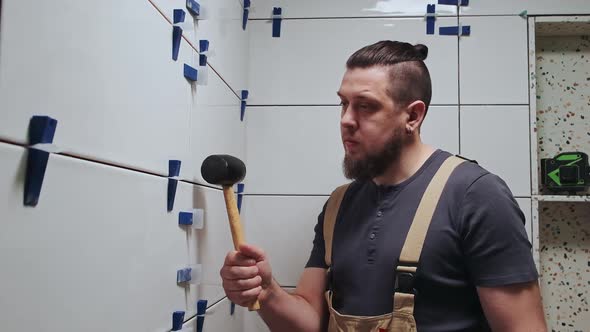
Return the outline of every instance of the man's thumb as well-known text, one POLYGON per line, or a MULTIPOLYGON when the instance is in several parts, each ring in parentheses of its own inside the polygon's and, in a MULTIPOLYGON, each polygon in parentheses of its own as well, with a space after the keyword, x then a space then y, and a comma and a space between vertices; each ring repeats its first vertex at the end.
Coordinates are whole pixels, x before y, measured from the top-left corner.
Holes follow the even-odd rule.
POLYGON ((265 253, 262 249, 250 244, 241 244, 238 250, 242 255, 255 259, 257 262, 262 261, 265 259, 265 253))

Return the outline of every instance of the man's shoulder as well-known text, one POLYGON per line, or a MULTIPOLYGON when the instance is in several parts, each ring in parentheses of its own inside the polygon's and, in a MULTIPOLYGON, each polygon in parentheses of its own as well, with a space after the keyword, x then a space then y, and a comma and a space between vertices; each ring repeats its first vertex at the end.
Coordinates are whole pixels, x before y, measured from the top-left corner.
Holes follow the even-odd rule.
POLYGON ((469 156, 455 155, 447 152, 449 157, 453 156, 464 160, 464 162, 457 167, 450 177, 447 184, 448 189, 454 193, 463 196, 468 189, 472 187, 475 183, 480 182, 483 178, 487 179, 490 178, 499 179, 497 176, 481 165, 475 160, 469 158, 469 156))

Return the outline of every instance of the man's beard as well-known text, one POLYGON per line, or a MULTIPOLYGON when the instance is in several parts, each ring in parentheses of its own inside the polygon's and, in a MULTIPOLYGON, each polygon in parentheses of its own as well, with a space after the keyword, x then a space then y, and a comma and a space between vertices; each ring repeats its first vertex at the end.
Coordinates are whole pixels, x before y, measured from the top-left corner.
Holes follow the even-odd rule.
POLYGON ((343 162, 343 171, 346 178, 350 179, 363 181, 372 179, 383 174, 391 164, 399 159, 404 142, 404 130, 400 128, 396 128, 382 150, 376 153, 368 155, 364 159, 356 160, 351 159, 348 155, 345 155, 343 162))

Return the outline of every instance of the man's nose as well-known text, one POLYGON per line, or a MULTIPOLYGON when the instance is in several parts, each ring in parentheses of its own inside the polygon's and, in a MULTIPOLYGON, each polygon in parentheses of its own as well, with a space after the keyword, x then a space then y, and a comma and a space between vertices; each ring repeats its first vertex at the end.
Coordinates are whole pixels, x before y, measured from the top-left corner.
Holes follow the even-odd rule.
POLYGON ((355 129, 357 126, 357 122, 353 112, 350 108, 346 108, 348 109, 342 111, 341 119, 340 123, 342 128, 355 129))

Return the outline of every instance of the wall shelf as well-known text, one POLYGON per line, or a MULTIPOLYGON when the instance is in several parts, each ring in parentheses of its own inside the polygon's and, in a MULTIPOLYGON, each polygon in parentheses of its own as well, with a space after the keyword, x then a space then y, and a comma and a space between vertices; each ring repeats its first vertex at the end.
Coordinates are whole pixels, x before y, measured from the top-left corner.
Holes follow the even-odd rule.
POLYGON ((534 195, 533 194, 532 199, 541 202, 590 202, 590 196, 588 195, 534 195))

